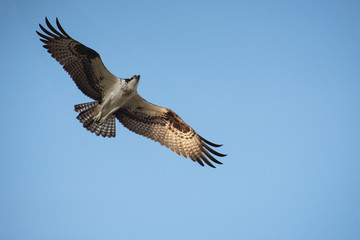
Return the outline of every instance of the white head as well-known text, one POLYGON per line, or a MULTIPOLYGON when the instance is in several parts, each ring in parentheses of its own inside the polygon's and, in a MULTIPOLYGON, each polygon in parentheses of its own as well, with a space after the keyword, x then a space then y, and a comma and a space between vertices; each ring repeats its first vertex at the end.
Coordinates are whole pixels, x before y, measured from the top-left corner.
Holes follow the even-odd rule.
POLYGON ((130 78, 124 79, 123 78, 123 83, 122 90, 123 88, 125 95, 130 94, 134 92, 136 92, 139 82, 140 78, 140 75, 135 75, 130 78))

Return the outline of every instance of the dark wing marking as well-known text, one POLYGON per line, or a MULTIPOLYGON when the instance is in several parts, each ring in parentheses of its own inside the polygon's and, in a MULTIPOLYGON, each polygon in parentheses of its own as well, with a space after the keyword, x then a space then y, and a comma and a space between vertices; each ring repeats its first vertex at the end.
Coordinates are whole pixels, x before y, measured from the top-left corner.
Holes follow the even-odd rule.
POLYGON ((51 56, 57 60, 70 75, 80 90, 86 95, 96 100, 101 101, 103 88, 107 83, 103 81, 113 81, 116 77, 108 71, 102 62, 98 53, 75 40, 70 37, 64 30, 57 19, 56 20, 57 29, 51 25, 47 18, 45 18, 46 24, 49 30, 44 27, 40 24, 39 25, 43 33, 36 31, 41 38, 40 40, 44 43, 43 47, 47 49, 51 56))
POLYGON ((227 156, 212 149, 210 146, 215 147, 219 147, 222 145, 215 144, 201 137, 174 112, 172 110, 154 105, 141 98, 138 94, 130 103, 118 110, 115 114, 119 121, 130 130, 153 140, 171 149, 171 150, 204 166, 204 162, 208 165, 215 168, 215 167, 209 160, 218 164, 223 164, 215 158, 211 154, 221 157, 227 156))

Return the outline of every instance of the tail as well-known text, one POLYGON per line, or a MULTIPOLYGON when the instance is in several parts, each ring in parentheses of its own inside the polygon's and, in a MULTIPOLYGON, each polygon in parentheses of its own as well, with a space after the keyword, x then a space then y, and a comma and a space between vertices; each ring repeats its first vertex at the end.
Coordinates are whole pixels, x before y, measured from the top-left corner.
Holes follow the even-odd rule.
POLYGON ((74 106, 76 112, 80 112, 77 118, 82 124, 83 122, 83 127, 90 131, 90 132, 94 133, 98 136, 101 135, 104 137, 115 137, 116 133, 115 124, 115 116, 113 115, 109 116, 101 125, 92 118, 94 111, 95 108, 98 104, 98 102, 94 101, 96 102, 92 102, 80 104, 74 106))

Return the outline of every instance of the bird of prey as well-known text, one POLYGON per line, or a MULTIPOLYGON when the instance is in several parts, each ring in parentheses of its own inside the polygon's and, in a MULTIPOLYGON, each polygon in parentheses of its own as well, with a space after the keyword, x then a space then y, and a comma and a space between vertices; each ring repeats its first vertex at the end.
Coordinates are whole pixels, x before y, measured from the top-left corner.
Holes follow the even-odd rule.
POLYGON ((118 78, 106 69, 98 53, 70 37, 64 30, 56 17, 57 30, 45 17, 47 29, 40 24, 39 25, 43 33, 36 31, 41 38, 40 40, 44 43, 43 47, 59 62, 74 81, 78 88, 86 95, 96 101, 75 105, 75 111, 79 113, 77 118, 83 125, 83 127, 98 136, 109 137, 115 137, 115 118, 117 118, 124 126, 130 130, 153 140, 171 149, 171 150, 204 166, 204 162, 208 165, 215 168, 212 163, 223 164, 212 155, 220 157, 227 156, 214 150, 210 147, 220 147, 221 145, 215 144, 203 138, 180 118, 177 114, 170 109, 158 106, 151 103, 142 98, 137 92, 137 88, 140 80, 140 75, 135 75, 130 78, 118 78))

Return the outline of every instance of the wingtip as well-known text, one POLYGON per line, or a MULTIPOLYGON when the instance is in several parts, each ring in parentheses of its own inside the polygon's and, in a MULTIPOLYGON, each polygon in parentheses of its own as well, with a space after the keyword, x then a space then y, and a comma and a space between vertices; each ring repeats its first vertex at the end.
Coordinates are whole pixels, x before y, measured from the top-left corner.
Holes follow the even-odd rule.
POLYGON ((61 27, 58 17, 56 17, 56 23, 58 27, 60 25, 61 27))
POLYGON ((216 144, 209 141, 200 136, 201 140, 210 145, 213 147, 220 147, 223 145, 221 144, 216 144))
POLYGON ((205 167, 204 163, 200 160, 197 160, 196 162, 203 167, 205 167))
POLYGON ((50 22, 46 16, 45 18, 45 22, 48 28, 49 27, 51 30, 52 26, 50 22))

